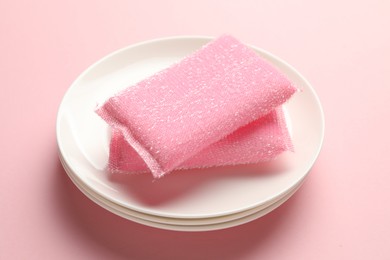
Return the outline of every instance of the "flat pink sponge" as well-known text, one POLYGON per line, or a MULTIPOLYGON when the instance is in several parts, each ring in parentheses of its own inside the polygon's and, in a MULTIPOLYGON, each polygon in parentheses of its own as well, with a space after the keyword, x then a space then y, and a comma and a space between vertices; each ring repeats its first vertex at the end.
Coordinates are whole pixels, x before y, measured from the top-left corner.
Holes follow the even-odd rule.
POLYGON ((204 46, 181 61, 130 87, 107 100, 102 106, 97 109, 97 113, 114 129, 118 132, 145 163, 155 177, 160 177, 176 168, 186 161, 211 145, 223 139, 242 127, 268 114, 286 101, 295 93, 296 89, 289 80, 276 69, 260 57, 252 50, 231 36, 222 36, 204 46))

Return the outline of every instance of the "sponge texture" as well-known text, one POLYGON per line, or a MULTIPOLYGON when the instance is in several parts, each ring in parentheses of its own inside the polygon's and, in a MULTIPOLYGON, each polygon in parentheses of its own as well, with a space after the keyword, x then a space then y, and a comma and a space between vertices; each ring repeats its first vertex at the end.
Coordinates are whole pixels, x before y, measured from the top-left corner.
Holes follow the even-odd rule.
POLYGON ((160 177, 176 168, 184 162, 212 144, 226 137, 242 127, 266 115, 289 99, 296 89, 287 78, 248 47, 231 36, 225 35, 207 44, 181 61, 128 88, 107 100, 104 104, 97 109, 97 113, 111 126, 121 133, 124 139, 142 159, 155 177, 160 177))

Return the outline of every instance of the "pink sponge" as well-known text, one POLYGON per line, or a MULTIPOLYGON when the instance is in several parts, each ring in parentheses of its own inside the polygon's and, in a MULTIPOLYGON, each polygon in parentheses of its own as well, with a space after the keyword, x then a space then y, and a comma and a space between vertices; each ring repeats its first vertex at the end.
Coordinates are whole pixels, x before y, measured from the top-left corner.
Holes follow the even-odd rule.
POLYGON ((188 159, 207 147, 232 133, 241 127, 269 113, 288 99, 297 90, 290 81, 276 69, 257 55, 254 51, 247 47, 231 36, 223 36, 206 45, 199 50, 166 69, 128 88, 106 101, 96 112, 114 128, 121 132, 126 141, 137 153, 143 160, 155 177, 160 177, 166 173, 171 171, 188 159))
MULTIPOLYGON (((176 169, 186 169, 239 164, 256 163, 271 160, 281 153, 287 150, 292 150, 292 144, 285 121, 282 109, 278 108, 265 116, 260 118, 249 124, 240 128, 231 134, 217 142, 212 144, 179 165, 176 169)), ((112 171, 116 172, 135 173, 148 172, 149 170, 147 166, 143 160, 131 146, 127 142, 124 137, 118 129, 113 128, 110 149, 109 166, 112 171)))

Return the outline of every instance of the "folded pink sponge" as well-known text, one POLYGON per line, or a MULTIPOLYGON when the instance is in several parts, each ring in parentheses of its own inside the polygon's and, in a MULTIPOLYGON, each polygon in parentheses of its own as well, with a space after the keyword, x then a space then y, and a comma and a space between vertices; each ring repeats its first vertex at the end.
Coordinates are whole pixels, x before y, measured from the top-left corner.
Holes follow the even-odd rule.
MULTIPOLYGON (((240 128, 226 137, 210 145, 185 161, 176 169, 186 169, 207 167, 239 164, 256 163, 271 160, 282 152, 293 149, 291 141, 285 121, 283 112, 281 108, 277 108, 268 114, 247 125, 240 128)), ((143 160, 129 144, 118 129, 113 128, 110 146, 110 154, 109 161, 110 169, 114 172, 135 173, 148 172, 149 170, 147 166, 143 160)))
POLYGON ((159 177, 173 170, 206 148, 231 134, 240 128, 268 114, 286 101, 295 93, 296 89, 287 78, 252 50, 231 36, 222 36, 207 44, 197 51, 175 64, 134 85, 127 88, 109 99, 97 109, 97 113, 114 129, 114 141, 116 137, 115 131, 119 131, 125 140, 145 163, 155 177, 159 177))

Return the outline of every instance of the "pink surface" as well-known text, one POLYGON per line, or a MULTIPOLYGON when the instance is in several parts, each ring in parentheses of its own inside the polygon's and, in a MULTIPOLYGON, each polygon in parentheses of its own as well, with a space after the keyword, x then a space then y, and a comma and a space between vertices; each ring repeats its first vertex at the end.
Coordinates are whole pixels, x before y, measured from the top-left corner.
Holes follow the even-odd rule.
POLYGON ((390 36, 388 32, 390 3, 386 1, 223 1, 133 1, 6 1, 0 1, 0 116, 2 121, 0 138, 2 171, 0 176, 0 259, 282 259, 390 259, 390 221, 389 188, 390 178, 388 162, 390 125, 388 119, 390 87, 390 48, 390 36), (55 134, 56 111, 63 95, 73 80, 88 66, 104 55, 121 47, 143 40, 166 36, 187 34, 217 35, 230 33, 243 41, 263 48, 286 60, 300 71, 314 86, 323 104, 327 125, 325 141, 321 155, 304 185, 287 203, 267 216, 242 226, 213 232, 185 233, 160 230, 139 225, 115 216, 91 202, 73 185, 61 167, 57 157, 55 134))
POLYGON ((234 37, 224 35, 212 41, 180 61, 109 98, 96 112, 112 127, 116 128, 121 132, 125 139, 144 161, 152 173, 154 177, 158 178, 173 170, 185 161, 214 143, 231 134, 238 129, 269 113, 276 108, 284 103, 295 93, 296 89, 287 77, 234 37))

